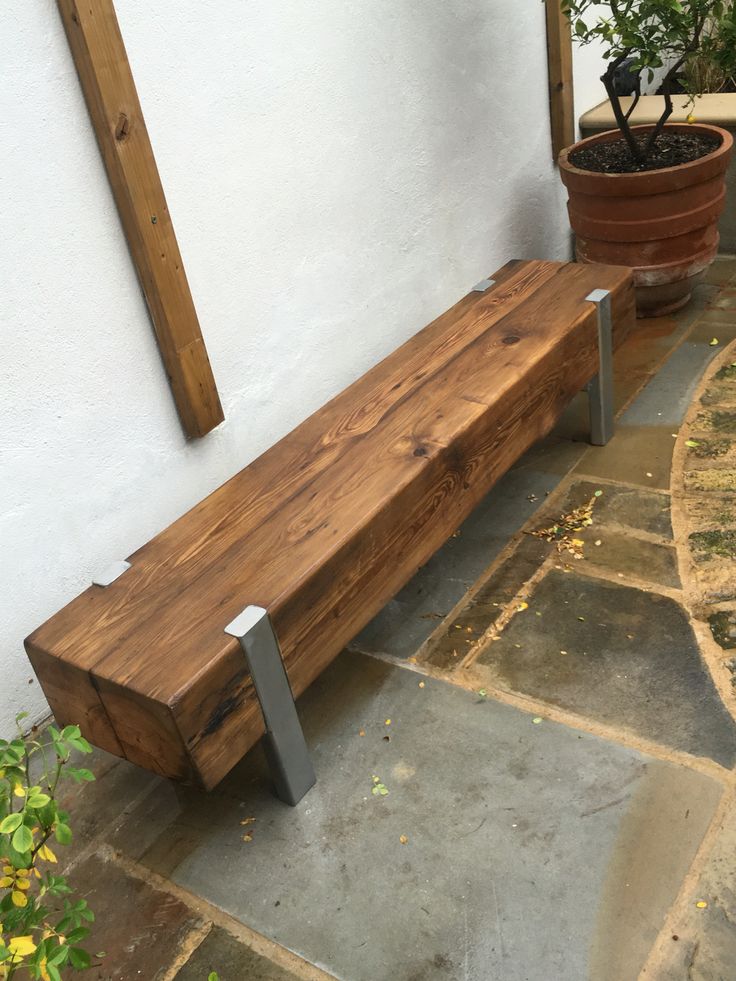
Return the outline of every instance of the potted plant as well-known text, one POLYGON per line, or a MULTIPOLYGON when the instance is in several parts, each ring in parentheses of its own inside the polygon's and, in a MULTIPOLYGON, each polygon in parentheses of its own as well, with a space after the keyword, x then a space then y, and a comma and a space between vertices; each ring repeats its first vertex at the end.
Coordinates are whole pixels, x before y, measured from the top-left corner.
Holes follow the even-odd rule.
POLYGON ((691 84, 690 98, 700 95, 697 86, 704 73, 682 72, 696 58, 716 66, 726 76, 736 69, 736 8, 730 0, 608 0, 561 0, 562 9, 570 18, 574 37, 580 44, 603 41, 607 66, 602 78, 619 129, 592 136, 562 151, 559 159, 561 175, 569 194, 568 207, 579 260, 633 267, 639 316, 654 316, 672 312, 687 304, 694 286, 717 255, 719 241, 717 223, 725 204, 725 175, 734 143, 731 134, 718 127, 697 123, 692 116, 684 124, 667 124, 673 110, 672 91, 674 84, 691 84), (629 120, 641 94, 642 80, 652 82, 657 69, 662 69, 662 115, 654 125, 632 126, 629 120), (617 78, 624 63, 636 80, 634 98, 624 112, 617 78))

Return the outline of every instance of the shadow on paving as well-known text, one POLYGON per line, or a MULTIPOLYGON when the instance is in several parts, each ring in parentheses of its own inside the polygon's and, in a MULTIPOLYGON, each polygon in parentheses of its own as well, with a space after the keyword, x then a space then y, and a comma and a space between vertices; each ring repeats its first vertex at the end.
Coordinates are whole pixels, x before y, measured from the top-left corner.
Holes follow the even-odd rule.
POLYGON ((700 655, 699 648, 685 611, 675 600, 651 592, 568 573, 551 571, 532 594, 528 610, 516 614, 501 636, 484 651, 475 665, 481 674, 487 672, 489 683, 531 696, 695 756, 707 756, 729 768, 736 762, 736 725, 720 699, 712 679, 700 655))
POLYGON ((420 981, 501 978, 505 981, 589 981, 636 977, 707 828, 721 794, 720 784, 709 777, 554 723, 535 724, 530 715, 454 687, 361 655, 344 653, 299 701, 318 776, 317 786, 293 810, 272 798, 260 751, 250 753, 212 796, 175 788, 164 782, 130 814, 111 844, 339 978, 355 981, 420 981), (371 793, 377 778, 389 789, 387 797, 371 793))

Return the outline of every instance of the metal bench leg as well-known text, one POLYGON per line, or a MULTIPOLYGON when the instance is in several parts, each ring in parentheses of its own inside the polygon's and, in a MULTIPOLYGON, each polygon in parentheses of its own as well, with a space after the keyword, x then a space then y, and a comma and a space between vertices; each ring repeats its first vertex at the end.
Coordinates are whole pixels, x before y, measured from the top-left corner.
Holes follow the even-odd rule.
POLYGON ((605 445, 613 435, 614 429, 613 345, 612 340, 612 322, 611 295, 608 290, 597 289, 585 298, 596 304, 598 319, 598 335, 599 371, 587 385, 590 412, 591 444, 600 446, 605 445))
POLYGON ((284 666, 278 641, 267 610, 256 606, 250 606, 224 629, 226 633, 238 639, 244 652, 262 711, 266 728, 264 747, 278 797, 292 806, 296 805, 315 783, 316 778, 297 713, 292 693, 284 666))

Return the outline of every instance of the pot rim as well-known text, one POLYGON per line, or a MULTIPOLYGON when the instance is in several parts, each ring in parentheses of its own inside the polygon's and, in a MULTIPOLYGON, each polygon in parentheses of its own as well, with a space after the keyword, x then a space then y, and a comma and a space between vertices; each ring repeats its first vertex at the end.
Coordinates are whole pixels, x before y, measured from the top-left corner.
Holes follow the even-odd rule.
MULTIPOLYGON (((715 125, 704 123, 667 123, 663 129, 686 131, 698 130, 720 136, 721 144, 711 152, 686 163, 668 167, 642 171, 608 173, 588 170, 577 167, 569 161, 569 156, 585 146, 600 142, 611 142, 616 138, 623 138, 619 128, 608 130, 583 139, 562 150, 558 158, 558 166, 569 174, 598 179, 619 181, 623 178, 629 180, 652 179, 653 175, 666 176, 672 174, 685 174, 721 156, 729 154, 733 147, 734 139, 732 134, 727 130, 715 125)), ((633 133, 652 131, 656 124, 644 124, 631 127, 633 133)))

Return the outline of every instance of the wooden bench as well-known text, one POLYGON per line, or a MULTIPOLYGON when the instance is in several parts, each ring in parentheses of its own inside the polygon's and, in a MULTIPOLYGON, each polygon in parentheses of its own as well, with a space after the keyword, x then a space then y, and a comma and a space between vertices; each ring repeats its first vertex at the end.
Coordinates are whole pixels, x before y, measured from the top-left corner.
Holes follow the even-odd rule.
POLYGON ((297 697, 439 547, 526 449, 549 431, 571 399, 592 379, 594 442, 606 442, 612 422, 611 361, 605 342, 619 344, 635 317, 630 271, 617 267, 515 260, 484 282, 202 502, 105 575, 32 634, 24 644, 59 725, 76 722, 95 745, 163 775, 212 789, 263 734, 265 712, 278 791, 293 804, 314 780, 274 636, 278 638, 291 689, 297 697), (255 694, 251 674, 255 675, 263 708, 255 694))

